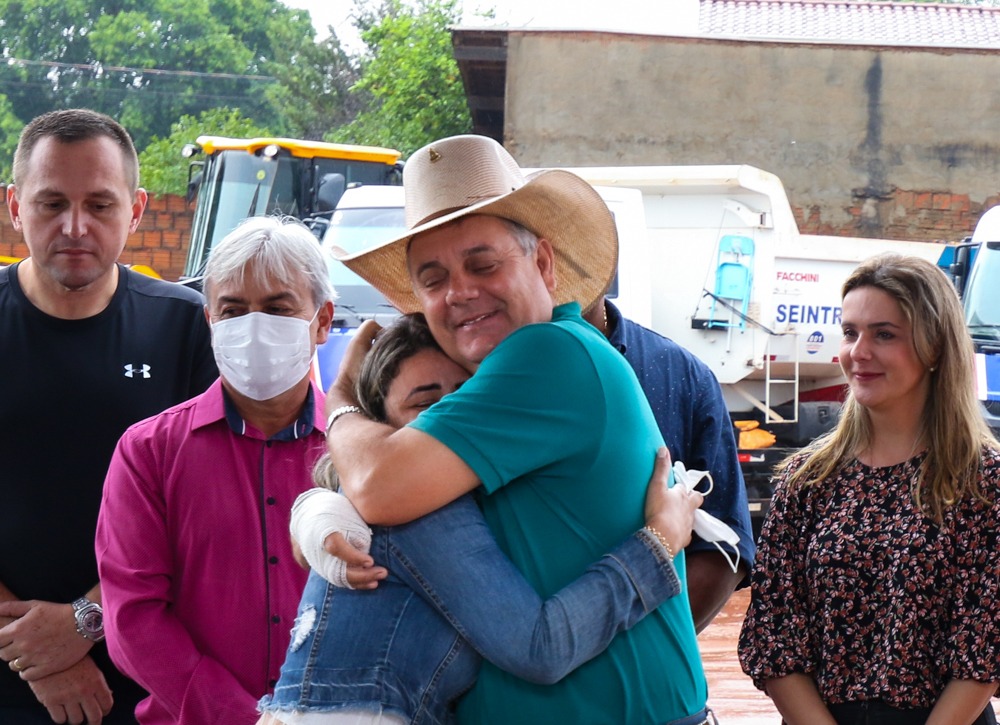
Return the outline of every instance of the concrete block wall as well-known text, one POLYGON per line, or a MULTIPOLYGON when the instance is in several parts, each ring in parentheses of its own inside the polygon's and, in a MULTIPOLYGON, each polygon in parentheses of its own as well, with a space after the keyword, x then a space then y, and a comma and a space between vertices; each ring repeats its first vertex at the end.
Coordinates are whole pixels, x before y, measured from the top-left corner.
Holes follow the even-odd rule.
POLYGON ((508 31, 504 112, 504 144, 523 166, 713 165, 747 164, 775 174, 783 183, 803 232, 927 241, 960 239, 970 234, 982 212, 1000 202, 1000 144, 996 131, 1000 105, 1000 54, 995 50, 850 46, 736 41, 594 32, 508 31))

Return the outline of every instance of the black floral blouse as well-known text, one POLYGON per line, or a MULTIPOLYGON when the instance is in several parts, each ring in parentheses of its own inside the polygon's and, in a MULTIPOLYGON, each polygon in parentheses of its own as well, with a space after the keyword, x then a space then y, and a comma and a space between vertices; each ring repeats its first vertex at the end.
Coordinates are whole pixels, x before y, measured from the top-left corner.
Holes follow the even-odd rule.
POLYGON ((993 504, 969 499, 946 509, 941 526, 919 513, 913 501, 910 483, 924 454, 891 467, 870 468, 855 460, 847 463, 831 481, 788 492, 782 476, 761 534, 752 582, 752 597, 739 641, 741 666, 761 690, 766 680, 794 673, 812 674, 825 703, 878 699, 900 708, 931 707, 950 679, 1000 680, 1000 453, 984 450, 983 488, 993 504))

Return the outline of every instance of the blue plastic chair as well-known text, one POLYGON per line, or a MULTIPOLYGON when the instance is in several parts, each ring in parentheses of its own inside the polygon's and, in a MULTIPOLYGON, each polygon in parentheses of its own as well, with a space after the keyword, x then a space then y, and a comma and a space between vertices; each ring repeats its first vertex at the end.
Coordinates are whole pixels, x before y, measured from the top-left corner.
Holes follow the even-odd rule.
POLYGON ((708 326, 718 328, 734 327, 745 328, 752 288, 753 275, 754 239, 740 235, 724 235, 719 242, 714 295, 709 317, 708 326), (719 299, 725 300, 741 312, 738 316, 728 307, 720 305, 720 318, 716 318, 716 306, 719 299))

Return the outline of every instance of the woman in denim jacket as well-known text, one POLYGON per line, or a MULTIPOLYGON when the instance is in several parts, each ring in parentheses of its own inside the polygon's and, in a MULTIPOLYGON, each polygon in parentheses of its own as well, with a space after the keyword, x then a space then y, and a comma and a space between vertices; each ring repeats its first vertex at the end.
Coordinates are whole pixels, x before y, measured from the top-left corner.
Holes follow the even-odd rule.
MULTIPOLYGON (((374 592, 335 587, 313 570, 304 592, 290 646, 274 695, 262 698, 260 725, 329 725, 333 723, 428 723, 436 725, 454 722, 454 703, 474 682, 482 657, 518 677, 541 683, 553 683, 603 650, 617 632, 629 628, 664 601, 683 590, 660 532, 668 532, 681 548, 687 541, 700 496, 663 487, 658 476, 664 476, 666 457, 660 458, 647 497, 647 525, 591 567, 578 579, 544 602, 499 549, 471 494, 408 525, 375 528, 369 553, 391 572, 374 592)), ((358 397, 368 416, 398 426, 404 425, 463 381, 468 374, 440 351, 420 315, 408 315, 380 333, 364 362, 358 382, 358 397)), ((340 495, 314 488, 297 501, 292 524, 310 497, 340 495)), ((677 722, 705 723, 706 712, 677 722)), ((326 486, 334 476, 320 473, 326 486)), ((357 521, 345 528, 357 530, 357 521)))

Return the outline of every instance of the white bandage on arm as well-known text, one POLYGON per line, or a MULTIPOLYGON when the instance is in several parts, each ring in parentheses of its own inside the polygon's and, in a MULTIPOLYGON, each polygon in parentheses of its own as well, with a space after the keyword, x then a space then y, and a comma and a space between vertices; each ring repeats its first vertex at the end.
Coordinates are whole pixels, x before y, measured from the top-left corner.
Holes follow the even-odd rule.
POLYGON ((335 586, 352 589, 347 580, 345 562, 329 554, 324 547, 325 540, 332 533, 341 533, 348 543, 367 554, 371 544, 371 530, 348 499, 341 494, 324 488, 313 488, 299 495, 292 508, 290 524, 291 535, 299 545, 303 555, 313 570, 335 586))

